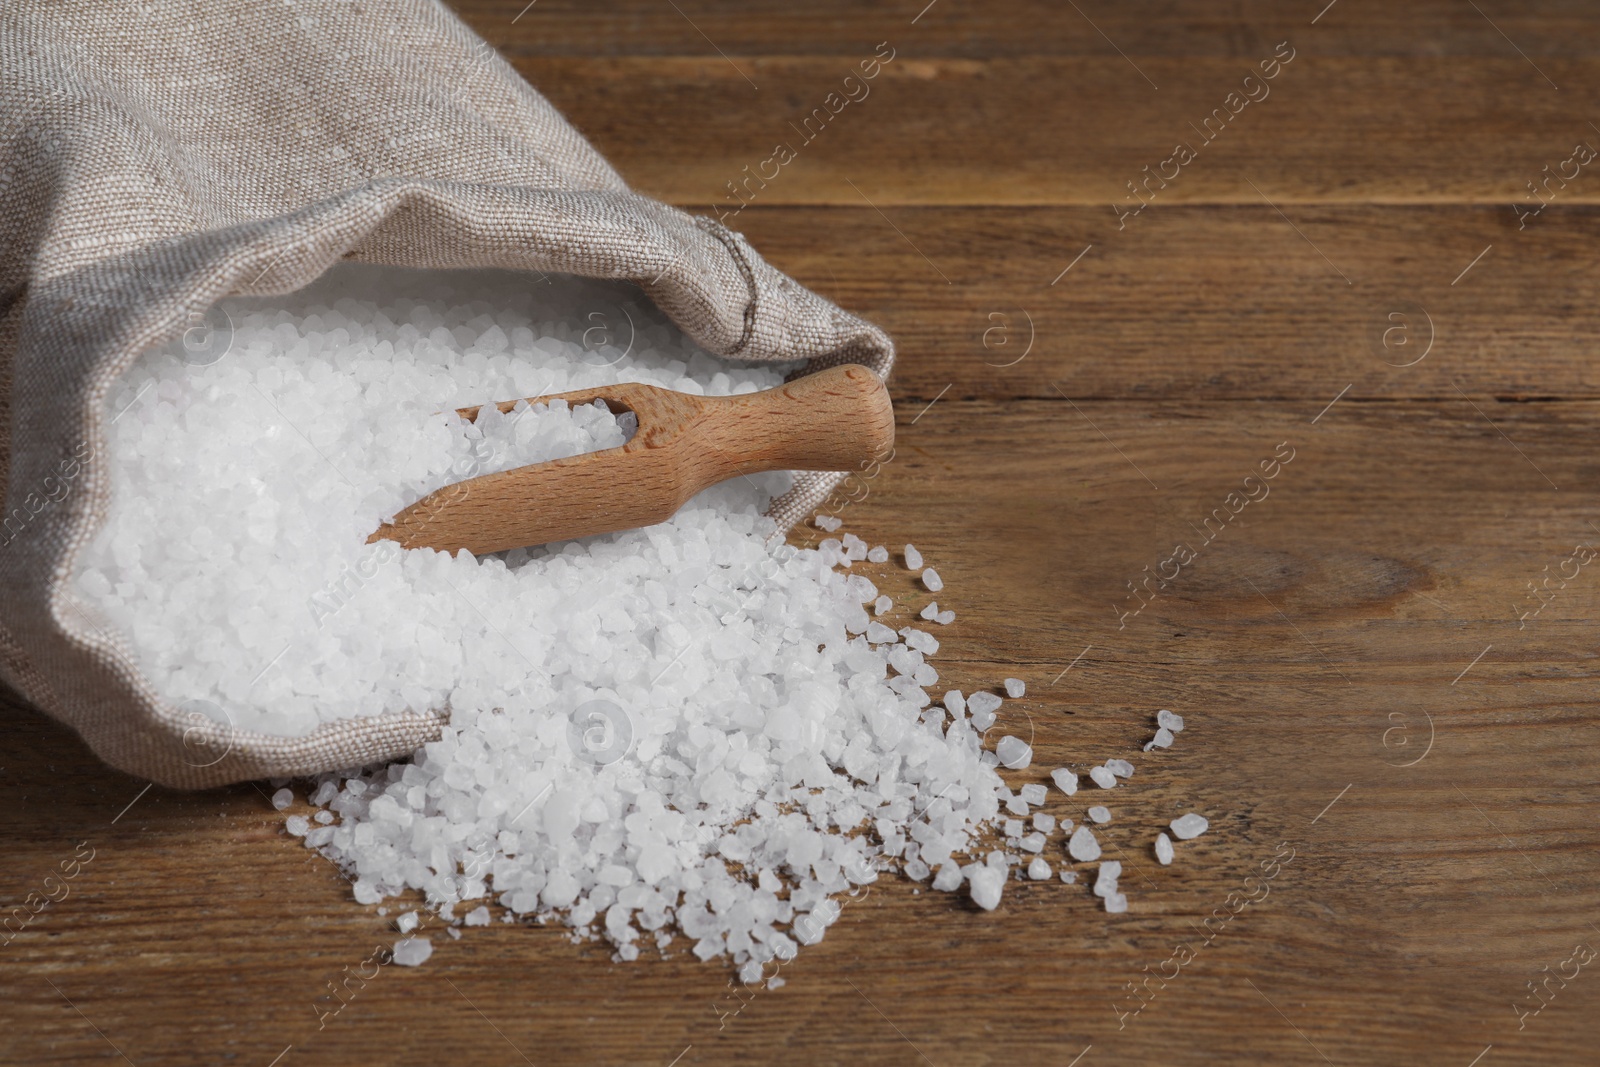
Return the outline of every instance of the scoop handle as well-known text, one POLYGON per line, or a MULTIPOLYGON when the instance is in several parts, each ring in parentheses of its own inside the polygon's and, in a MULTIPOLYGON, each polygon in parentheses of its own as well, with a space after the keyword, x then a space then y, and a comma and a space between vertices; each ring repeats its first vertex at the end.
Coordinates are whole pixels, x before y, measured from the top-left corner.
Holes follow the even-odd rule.
POLYGON ((895 431, 893 408, 887 388, 877 376, 861 365, 845 364, 802 376, 776 388, 728 397, 703 398, 698 414, 685 430, 700 451, 699 478, 702 487, 743 474, 770 470, 851 471, 885 459, 893 450, 895 431))

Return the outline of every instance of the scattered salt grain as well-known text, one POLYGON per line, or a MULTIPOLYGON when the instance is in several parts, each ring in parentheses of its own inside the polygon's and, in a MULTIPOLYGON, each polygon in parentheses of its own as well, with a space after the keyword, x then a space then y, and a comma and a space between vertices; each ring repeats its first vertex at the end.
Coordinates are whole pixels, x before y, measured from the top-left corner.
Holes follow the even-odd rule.
POLYGON ((1040 881, 1049 879, 1052 872, 1048 862, 1041 856, 1036 856, 1030 861, 1027 869, 1028 875, 1031 879, 1040 881))
POLYGON ((1103 861, 1097 869, 1096 879, 1092 890, 1095 896, 1104 897, 1116 891, 1118 881, 1123 865, 1118 861, 1103 861))
POLYGON ((1174 849, 1171 839, 1163 832, 1158 834, 1154 847, 1156 858, 1161 865, 1170 865, 1174 857, 1174 849))
POLYGON ((1170 826, 1174 837, 1180 840, 1188 840, 1203 834, 1208 828, 1209 824, 1206 818, 1196 813, 1191 812, 1172 820, 1170 826))
POLYGON ((887 562, 889 558, 889 551, 883 546, 874 546, 867 552, 867 561, 877 564, 881 564, 887 562))
POLYGON ((1106 766, 1097 766, 1090 769, 1089 776, 1096 785, 1103 789, 1113 788, 1117 783, 1116 775, 1106 766))
POLYGON ((1041 812, 1032 815, 1032 824, 1036 830, 1048 833, 1056 829, 1057 821, 1055 816, 1041 812))
POLYGON ((1117 914, 1125 913, 1129 907, 1125 894, 1113 891, 1104 897, 1104 906, 1106 913, 1117 914))
POLYGON ((1051 771, 1051 778, 1055 785, 1065 794, 1069 796, 1074 795, 1078 789, 1079 777, 1076 773, 1066 768, 1059 768, 1051 771))
POLYGON ((1004 686, 1007 696, 1013 699, 1017 699, 1023 697, 1026 691, 1026 684, 1022 680, 1014 678, 1008 678, 1004 680, 1004 686))
POLYGON ((1174 740, 1174 735, 1167 727, 1158 727, 1154 738, 1144 745, 1144 751, 1148 752, 1155 748, 1169 748, 1174 740))
POLYGON ((1080 826, 1070 837, 1067 848, 1069 855, 1075 860, 1082 862, 1089 862, 1098 859, 1101 853, 1101 848, 1093 832, 1087 826, 1080 826))
POLYGON ((397 931, 403 934, 409 933, 419 925, 420 917, 416 911, 410 911, 399 916, 395 922, 397 931))
POLYGON ((997 695, 984 691, 977 691, 966 698, 968 712, 971 717, 973 727, 980 732, 988 729, 995 721, 997 713, 1003 702, 997 695))
POLYGON ((817 527, 827 532, 837 532, 843 525, 842 519, 835 516, 819 515, 814 520, 817 527))
POLYGON ((880 616, 891 610, 893 603, 891 598, 885 595, 877 598, 873 605, 873 613, 880 616))
POLYGON ((1033 753, 1031 745, 1011 735, 1005 735, 996 746, 996 753, 1000 760, 1001 764, 1012 770, 1024 769, 1030 765, 1033 753))
POLYGON ((1134 765, 1126 760, 1118 758, 1105 761, 1105 767, 1118 777, 1125 778, 1131 777, 1135 770, 1134 765))
POLYGON ((1181 732, 1184 727, 1184 721, 1182 717, 1174 714, 1169 710, 1163 709, 1157 712, 1156 719, 1158 726, 1166 728, 1175 734, 1181 732))
POLYGON ((921 570, 923 565, 923 558, 920 552, 911 544, 904 545, 904 557, 907 568, 911 570, 921 570))
POLYGON ((974 902, 986 910, 993 910, 999 905, 1006 876, 1006 870, 985 865, 974 869, 968 876, 971 896, 974 902))
POLYGON ((954 622, 956 618, 956 613, 952 610, 944 610, 937 613, 934 619, 939 625, 948 625, 954 622))
POLYGON ((1034 832, 1023 837, 1019 844, 1024 851, 1035 853, 1042 852, 1046 842, 1046 837, 1044 833, 1034 832))
POLYGON ((433 951, 430 940, 426 938, 409 937, 396 943, 392 953, 393 962, 402 966, 419 966, 431 956, 433 951))
POLYGON ((1024 832, 1024 823, 1019 819, 1009 819, 1004 821, 1004 831, 1007 837, 1020 838, 1024 832))
POLYGON ((935 620, 939 612, 937 602, 932 600, 918 613, 922 619, 931 621, 935 620))
POLYGON ((465 925, 470 927, 479 926, 488 926, 491 920, 491 915, 487 906, 479 906, 466 914, 463 919, 465 925))
POLYGON ((1077 872, 1073 870, 1068 869, 1060 871, 1059 876, 1061 881, 1065 884, 1074 884, 1077 880, 1077 872))
POLYGON ((1103 824, 1109 822, 1111 818, 1111 811, 1105 806, 1096 805, 1089 808, 1087 814, 1092 821, 1098 824, 1103 824))
POLYGON ((271 803, 274 808, 279 811, 285 810, 294 803, 294 795, 291 789, 286 788, 282 788, 273 793, 271 799, 271 803))
POLYGON ((1018 791, 1022 799, 1032 806, 1037 807, 1044 804, 1048 796, 1048 790, 1044 785, 1037 783, 1030 783, 1022 785, 1018 791))
POLYGON ((964 880, 959 865, 954 862, 945 862, 939 869, 933 880, 933 888, 945 892, 950 892, 959 888, 964 880))
POLYGON ((305 837, 311 825, 308 819, 303 816, 294 815, 288 817, 285 821, 285 827, 288 833, 297 837, 305 837))
POLYGON ((932 568, 927 568, 922 571, 921 580, 926 589, 932 592, 940 592, 943 588, 943 582, 936 570, 932 568))

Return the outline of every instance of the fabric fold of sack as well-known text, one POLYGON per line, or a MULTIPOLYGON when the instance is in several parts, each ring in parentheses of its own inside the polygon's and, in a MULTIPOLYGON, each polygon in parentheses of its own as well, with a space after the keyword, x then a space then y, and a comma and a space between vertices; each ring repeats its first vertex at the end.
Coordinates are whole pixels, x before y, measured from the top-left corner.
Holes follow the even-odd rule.
MULTIPOLYGON (((424 268, 494 267, 631 281, 710 353, 745 360, 807 360, 807 371, 852 361, 887 376, 894 350, 883 331, 807 290, 765 262, 737 232, 632 192, 604 159, 485 43, 442 7, 419 0, 311 0, 283 6, 227 2, 159 4, 132 20, 113 4, 19 1, 0 23, 0 441, 5 513, 0 528, 0 676, 40 708, 73 728, 108 764, 171 787, 199 788, 256 777, 309 774, 403 756, 437 735, 442 716, 429 708, 329 724, 299 739, 235 731, 168 706, 136 669, 130 648, 68 585, 73 561, 104 522, 110 490, 103 460, 106 391, 141 353, 176 339, 224 296, 282 294, 304 287, 341 259, 424 268)), ((770 512, 786 528, 822 504, 843 475, 802 473, 770 512)))

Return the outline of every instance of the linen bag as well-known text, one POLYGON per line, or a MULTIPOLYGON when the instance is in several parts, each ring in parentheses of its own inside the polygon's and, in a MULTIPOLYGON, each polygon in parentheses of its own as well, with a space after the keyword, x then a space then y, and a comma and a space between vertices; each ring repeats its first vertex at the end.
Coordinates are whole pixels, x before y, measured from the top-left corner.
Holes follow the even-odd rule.
MULTIPOLYGON (((103 406, 109 387, 140 353, 181 337, 223 296, 281 294, 301 288, 341 259, 430 268, 495 267, 631 280, 708 352, 746 360, 808 360, 806 371, 855 361, 886 377, 894 352, 884 332, 814 294, 764 262, 737 232, 635 193, 573 127, 451 12, 426 0, 166 0, 152 5, 8 0, 0 14, 0 443, 0 676, 38 707, 77 731, 106 763, 170 787, 199 788, 256 777, 302 775, 400 757, 437 736, 442 714, 427 708, 324 725, 302 738, 241 732, 168 705, 136 668, 130 647, 69 584, 74 559, 104 522, 109 498, 103 406)), ((844 476, 803 472, 770 511, 785 529, 818 507, 844 476)))

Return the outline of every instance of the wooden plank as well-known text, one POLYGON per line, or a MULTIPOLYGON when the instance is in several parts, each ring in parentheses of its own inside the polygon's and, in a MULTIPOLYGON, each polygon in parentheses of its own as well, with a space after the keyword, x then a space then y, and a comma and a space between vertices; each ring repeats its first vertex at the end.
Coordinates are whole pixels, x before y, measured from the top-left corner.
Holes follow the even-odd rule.
POLYGON ((1274 59, 1277 37, 1239 58, 1143 57, 1138 64, 1159 92, 1118 56, 1029 56, 983 59, 929 57, 898 41, 887 46, 895 56, 870 82, 844 83, 880 40, 868 37, 827 57, 762 57, 731 63, 721 57, 513 57, 518 70, 572 120, 640 191, 698 211, 736 211, 741 204, 925 204, 1093 204, 1109 214, 1111 204, 1237 203, 1377 201, 1387 203, 1489 202, 1539 204, 1526 185, 1560 171, 1543 194, 1560 203, 1600 200, 1600 179, 1571 158, 1579 141, 1600 149, 1600 60, 1547 59, 1538 64, 1559 91, 1519 56, 1331 57, 1308 38, 1295 37, 1282 55, 1295 57, 1270 82, 1252 81, 1253 104, 1240 94, 1257 62, 1274 59), (1195 154, 1189 163, 1174 153, 1181 142, 1195 154))
POLYGON ((1513 4, 1500 0, 1474 6, 1447 0, 1425 0, 1399 5, 1376 0, 1311 0, 1288 4, 1267 0, 1241 0, 1224 8, 1163 0, 1134 5, 1092 0, 1067 5, 1004 0, 983 4, 920 0, 868 5, 837 0, 800 6, 769 0, 734 5, 683 0, 667 5, 638 0, 600 6, 575 0, 468 0, 451 6, 488 41, 528 54, 590 56, 629 55, 816 55, 887 38, 914 41, 921 54, 986 58, 1037 55, 1157 56, 1254 58, 1261 48, 1298 33, 1315 38, 1324 55, 1517 56, 1517 48, 1533 58, 1594 56, 1593 10, 1579 0, 1542 0, 1513 4))
POLYGON ((1600 334, 1600 317, 1591 301, 1600 218, 1591 207, 1552 207, 1523 230, 1503 207, 1325 206, 1277 210, 1265 206, 1152 208, 1119 231, 1115 217, 1096 209, 860 209, 751 208, 740 219, 743 231, 774 265, 889 330, 900 351, 893 386, 903 399, 986 397, 1280 398, 1323 405, 1348 385, 1347 398, 1498 396, 1593 398, 1600 376, 1580 339, 1600 334))
MULTIPOLYGON (((1574 981, 1522 1031, 1511 1008, 1530 979, 1567 958, 1600 901, 1591 807, 1600 772, 1587 754, 1600 728, 1591 627, 1600 590, 1588 569, 1522 630, 1511 611, 1525 582, 1594 535, 1584 483, 1596 404, 1516 405, 1495 415, 1558 491, 1466 404, 1348 403, 1311 424, 1312 403, 1097 401, 1092 425, 1055 402, 946 401, 901 411, 901 452, 843 518, 871 542, 915 541, 944 574, 957 622, 940 630, 942 683, 969 690, 1011 674, 1028 679, 1030 695, 1008 705, 999 729, 1034 734, 1037 763, 1015 781, 1128 753, 1140 770, 1113 793, 1053 798, 1048 809, 1077 819, 1097 799, 1115 811, 1102 836, 1126 857, 1131 913, 1108 919, 1081 885, 1014 885, 996 914, 887 878, 785 972, 786 987, 733 999, 723 970, 685 955, 618 966, 597 946, 571 946, 555 930, 497 925, 435 940, 436 955, 421 969, 386 967, 319 1031, 314 997, 392 936, 374 908, 354 905, 340 875, 281 834, 262 787, 173 795, 104 769, 72 738, 8 698, 0 710, 10 744, 0 783, 0 832, 11 845, 0 891, 10 904, 86 838, 98 851, 64 900, 0 952, 0 1059, 45 1065, 127 1057, 140 1065, 223 1060, 258 1063, 403 1062, 763 1063, 1068 1062, 1081 1051, 1130 1063, 1322 1062, 1398 1062, 1466 1064, 1489 1043, 1503 1062, 1584 1063, 1596 991, 1574 981), (1284 439, 1296 450, 1263 499, 1245 507, 1152 607, 1119 630, 1111 602, 1284 439), (1263 898, 1232 917, 1136 1018, 1125 985, 1165 962, 1283 843, 1295 853, 1263 898), (1162 869, 1144 852, 1156 827, 1190 808, 1212 816, 1213 828, 1162 869), (1170 752, 1139 754, 1156 706, 1184 712, 1188 726, 1170 752)), ((872 568, 906 611, 922 603, 904 570, 872 568)))

